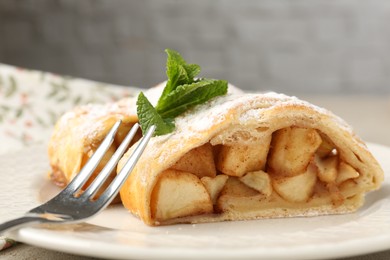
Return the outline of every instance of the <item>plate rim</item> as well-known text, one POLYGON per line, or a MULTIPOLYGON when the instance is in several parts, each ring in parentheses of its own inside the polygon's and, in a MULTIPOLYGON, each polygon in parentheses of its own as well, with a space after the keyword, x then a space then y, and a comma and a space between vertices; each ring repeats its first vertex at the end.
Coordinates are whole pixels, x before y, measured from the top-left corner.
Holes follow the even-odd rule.
MULTIPOLYGON (((13 233, 12 237, 23 239, 18 241, 35 246, 71 254, 75 254, 92 257, 116 259, 197 259, 207 257, 207 259, 238 259, 250 259, 254 258, 261 259, 291 259, 292 255, 296 259, 309 259, 313 260, 320 259, 331 259, 343 257, 350 257, 378 252, 389 249, 390 239, 390 234, 384 234, 375 238, 370 240, 370 243, 361 238, 350 241, 343 242, 343 246, 334 247, 335 243, 325 243, 321 245, 297 246, 291 248, 277 247, 268 252, 265 247, 259 248, 243 248, 228 250, 221 255, 221 250, 214 248, 206 248, 201 250, 193 248, 154 248, 152 251, 137 247, 120 245, 111 245, 111 251, 104 247, 106 243, 94 240, 94 244, 101 244, 102 246, 97 245, 92 248, 78 244, 77 241, 63 243, 53 244, 47 243, 42 246, 42 243, 37 243, 35 241, 24 241, 25 238, 32 238, 29 236, 35 236, 40 233, 41 229, 37 228, 27 227, 13 233), (365 243, 366 247, 357 247, 357 243, 365 243), (326 255, 319 254, 327 251, 326 255), (59 251, 58 244, 62 246, 59 251)), ((49 241, 51 238, 43 236, 45 239, 39 241, 49 241)))
MULTIPOLYGON (((186 256, 191 256, 188 258, 197 258, 204 257, 216 259, 217 258, 234 259, 238 257, 243 258, 250 258, 259 257, 269 259, 291 259, 292 255, 301 259, 321 259, 328 258, 349 257, 358 255, 367 254, 390 249, 390 233, 381 235, 370 239, 369 244, 364 238, 360 238, 344 241, 342 244, 335 247, 335 243, 328 243, 320 244, 295 246, 288 248, 284 247, 280 247, 281 250, 276 250, 277 246, 268 252, 265 247, 255 248, 241 248, 229 250, 224 249, 227 253, 221 254, 221 250, 217 248, 204 248, 204 250, 200 250, 196 248, 167 248, 159 247, 152 250, 141 247, 135 247, 132 245, 123 245, 110 244, 111 250, 107 249, 107 242, 95 241, 91 244, 99 244, 92 249, 84 246, 91 243, 82 238, 71 240, 67 239, 57 244, 58 240, 56 236, 61 236, 61 232, 46 229, 37 227, 23 227, 18 230, 12 231, 8 234, 9 237, 21 242, 35 246, 57 251, 86 256, 99 257, 106 257, 118 259, 132 258, 143 259, 163 259, 167 258, 172 259, 182 259, 186 256), (54 232, 54 237, 47 237, 50 232, 54 232), (319 254, 327 251, 326 255, 319 254), (367 246, 360 246, 363 242, 367 246), (35 237, 40 239, 31 239, 35 237), (46 243, 42 241, 51 242, 46 243)), ((368 150, 386 150, 390 155, 390 147, 385 145, 367 142, 368 150)), ((33 150, 37 148, 30 148, 33 150)))

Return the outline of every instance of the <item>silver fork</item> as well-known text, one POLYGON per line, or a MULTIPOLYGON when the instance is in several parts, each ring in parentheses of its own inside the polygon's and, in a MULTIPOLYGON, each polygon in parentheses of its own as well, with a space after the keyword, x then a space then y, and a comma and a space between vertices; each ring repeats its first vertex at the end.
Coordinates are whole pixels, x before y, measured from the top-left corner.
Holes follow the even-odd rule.
POLYGON ((92 174, 106 152, 113 142, 117 131, 122 121, 117 121, 96 151, 82 169, 70 183, 66 188, 62 190, 59 194, 47 202, 29 211, 22 217, 0 224, 0 233, 30 223, 58 223, 81 222, 95 215, 108 206, 118 193, 120 188, 130 174, 154 132, 155 126, 149 128, 122 169, 110 184, 98 198, 94 200, 94 197, 110 174, 112 172, 136 133, 139 126, 136 123, 129 132, 110 160, 89 186, 83 192, 81 190, 86 182, 92 174))

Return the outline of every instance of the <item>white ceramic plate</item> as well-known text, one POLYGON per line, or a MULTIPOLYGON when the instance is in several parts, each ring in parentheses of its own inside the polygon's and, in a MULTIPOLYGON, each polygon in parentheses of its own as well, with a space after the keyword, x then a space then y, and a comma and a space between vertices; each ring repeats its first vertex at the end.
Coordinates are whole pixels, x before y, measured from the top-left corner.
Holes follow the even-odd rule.
MULTIPOLYGON (((369 253, 390 248, 390 183, 387 179, 379 191, 368 194, 365 206, 354 214, 305 218, 278 219, 191 225, 179 225, 163 227, 148 227, 119 206, 109 208, 85 224, 66 225, 54 227, 25 227, 9 234, 12 238, 25 243, 49 249, 82 255, 106 258, 129 259, 183 259, 187 258, 228 259, 238 258, 277 259, 319 259, 343 257, 369 253)), ((59 190, 44 176, 49 167, 44 146, 36 146, 21 152, 0 157, 0 221, 17 216, 52 196, 59 190)), ((386 174, 390 175, 390 148, 370 143, 369 147, 384 168, 386 174)))

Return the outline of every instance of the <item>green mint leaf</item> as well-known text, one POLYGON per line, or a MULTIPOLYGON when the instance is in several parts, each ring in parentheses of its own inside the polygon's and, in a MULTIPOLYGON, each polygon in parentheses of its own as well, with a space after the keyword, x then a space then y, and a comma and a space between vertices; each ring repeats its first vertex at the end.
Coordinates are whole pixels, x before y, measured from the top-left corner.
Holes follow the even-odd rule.
POLYGON ((191 82, 192 82, 195 77, 200 73, 201 69, 199 65, 195 64, 184 64, 183 66, 191 82))
POLYGON ((160 116, 156 110, 143 93, 141 92, 138 97, 137 102, 137 112, 139 120, 140 125, 143 133, 147 133, 146 132, 150 126, 155 125, 156 129, 154 133, 155 136, 159 135, 163 135, 169 133, 173 131, 175 127, 171 119, 168 118, 164 119, 160 116))
POLYGON ((201 104, 217 96, 223 95, 227 93, 228 81, 211 79, 198 79, 194 78, 200 73, 200 66, 196 64, 188 64, 179 53, 173 50, 166 49, 167 56, 166 71, 168 79, 165 87, 157 103, 156 108, 152 105, 142 92, 139 94, 137 102, 137 112, 142 130, 144 134, 150 126, 155 125, 156 129, 154 135, 163 135, 171 132, 175 129, 174 118, 196 105, 201 104))
POLYGON ((174 50, 166 49, 167 57, 167 63, 166 65, 167 69, 166 73, 168 78, 167 83, 159 100, 158 103, 162 102, 169 93, 173 91, 179 86, 185 84, 189 84, 194 81, 194 77, 200 73, 200 66, 196 64, 187 64, 180 54, 174 50))
POLYGON ((179 115, 195 105, 201 104, 217 96, 223 95, 227 93, 228 84, 227 81, 222 80, 208 79, 202 79, 202 80, 186 85, 178 86, 175 90, 168 94, 164 100, 156 107, 157 112, 161 115, 162 118, 173 118, 179 115))

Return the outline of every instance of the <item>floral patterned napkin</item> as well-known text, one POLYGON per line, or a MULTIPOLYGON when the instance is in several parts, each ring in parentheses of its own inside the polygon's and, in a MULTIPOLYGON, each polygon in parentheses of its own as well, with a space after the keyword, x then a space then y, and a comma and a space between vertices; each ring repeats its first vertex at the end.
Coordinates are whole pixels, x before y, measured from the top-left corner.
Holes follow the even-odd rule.
MULTIPOLYGON (((118 86, 81 79, 61 76, 46 72, 37 71, 18 68, 0 63, 0 155, 6 153, 24 148, 33 144, 46 143, 50 136, 53 127, 58 118, 65 112, 78 105, 90 103, 104 103, 135 95, 139 92, 138 88, 118 86)), ((15 241, 0 236, 0 251, 13 245, 15 241)))

